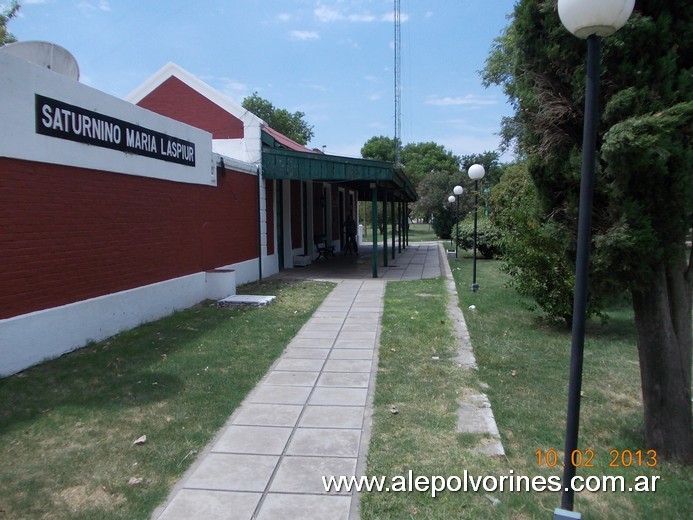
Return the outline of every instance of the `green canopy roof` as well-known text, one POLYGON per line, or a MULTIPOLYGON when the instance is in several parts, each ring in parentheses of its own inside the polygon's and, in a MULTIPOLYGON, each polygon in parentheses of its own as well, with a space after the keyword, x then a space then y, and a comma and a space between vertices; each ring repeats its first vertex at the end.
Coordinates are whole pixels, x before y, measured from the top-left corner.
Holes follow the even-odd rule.
POLYGON ((411 183, 402 170, 392 163, 367 159, 361 159, 330 155, 317 152, 298 151, 280 147, 262 146, 263 177, 269 179, 290 179, 304 181, 329 182, 338 182, 347 184, 358 190, 360 200, 370 200, 372 183, 378 188, 378 199, 382 200, 386 191, 388 200, 411 202, 417 200, 417 195, 411 183))

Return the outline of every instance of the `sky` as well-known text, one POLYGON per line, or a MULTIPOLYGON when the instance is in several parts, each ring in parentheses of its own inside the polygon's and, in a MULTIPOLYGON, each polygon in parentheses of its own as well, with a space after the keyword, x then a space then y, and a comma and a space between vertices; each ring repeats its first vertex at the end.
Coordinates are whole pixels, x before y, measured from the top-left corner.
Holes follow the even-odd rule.
MULTIPOLYGON (((80 82, 122 99, 171 60, 239 104, 254 91, 278 108, 303 112, 305 121, 313 126, 314 136, 308 146, 336 155, 360 157, 360 148, 373 136, 394 137, 395 120, 394 85, 394 0, 71 0, 22 0, 18 17, 10 21, 8 29, 19 41, 40 40, 60 44, 74 55, 80 67, 80 82)), ((501 118, 513 112, 499 87, 483 88, 480 74, 493 42, 508 24, 516 0, 401 0, 401 140, 405 144, 433 141, 459 156, 498 150, 501 118)))

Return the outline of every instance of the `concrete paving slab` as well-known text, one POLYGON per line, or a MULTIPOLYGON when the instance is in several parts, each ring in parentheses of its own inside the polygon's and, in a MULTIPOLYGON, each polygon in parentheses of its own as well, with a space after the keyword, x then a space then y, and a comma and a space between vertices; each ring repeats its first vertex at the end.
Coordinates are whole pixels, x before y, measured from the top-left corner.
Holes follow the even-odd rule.
MULTIPOLYGON (((374 327, 374 325, 370 323, 366 323, 361 321, 354 321, 354 322, 347 324, 346 323, 342 326, 341 330, 343 333, 348 332, 348 333, 355 332, 360 332, 371 327, 374 327)), ((380 320, 372 320, 376 322, 380 320)))
POLYGON ((372 364, 372 360, 350 360, 328 359, 324 365, 323 371, 328 372, 352 372, 356 373, 361 372, 370 374, 372 364))
POLYGON ((329 348, 322 349, 308 348, 300 348, 290 347, 285 350, 282 356, 285 359, 326 359, 331 351, 329 348))
POLYGON ((311 392, 311 387, 305 387, 281 386, 269 385, 261 385, 255 389, 249 398, 249 403, 280 404, 293 404, 304 405, 306 402, 311 392))
POLYGON ((334 344, 334 349, 368 349, 372 350, 375 346, 375 340, 353 339, 337 339, 334 344))
POLYGON ((320 359, 291 358, 287 359, 286 358, 280 360, 274 367, 274 371, 289 371, 294 372, 298 371, 313 372, 319 371, 323 368, 324 361, 320 359))
POLYGON ((163 520, 188 520, 196 518, 203 518, 207 520, 229 520, 229 513, 233 510, 234 518, 250 520, 262 496, 261 493, 234 492, 232 493, 221 491, 182 489, 174 498, 169 506, 159 518, 163 520))
POLYGON ((375 328, 379 325, 380 319, 380 315, 371 315, 363 317, 363 316, 357 318, 353 317, 349 317, 344 320, 344 327, 358 326, 362 329, 371 327, 375 328))
POLYGON ((370 380, 370 373, 338 373, 323 373, 316 383, 318 387, 346 387, 367 388, 370 380))
POLYGON ((321 339, 332 340, 336 339, 337 335, 337 331, 325 330, 319 330, 308 329, 300 331, 299 336, 302 339, 321 339))
POLYGON ((293 348, 330 348, 334 345, 334 340, 330 339, 321 339, 299 338, 295 338, 289 343, 288 347, 293 348))
POLYGON ((304 406, 297 405, 265 404, 246 403, 239 409, 232 422, 233 424, 248 425, 275 426, 284 426, 291 427, 295 426, 304 406))
POLYGON ((249 455, 209 453, 187 480, 186 488, 191 489, 223 490, 228 491, 247 491, 264 492, 279 460, 279 456, 249 455))
MULTIPOLYGON (((356 458, 286 456, 282 459, 275 477, 270 487, 269 492, 327 494, 323 483, 322 476, 354 475, 356 467, 356 458)), ((346 495, 350 494, 345 491, 340 494, 346 495)), ((331 518, 330 515, 324 518, 331 518)), ((331 494, 339 494, 334 492, 331 494)))
POLYGON ((303 386, 312 387, 318 378, 319 372, 295 371, 286 371, 276 370, 271 372, 266 376, 265 383, 271 385, 294 386, 303 386))
POLYGON ((328 323, 319 322, 311 323, 310 326, 305 328, 302 332, 315 331, 330 331, 339 332, 343 325, 343 320, 338 320, 334 323, 326 322, 328 323))
POLYGON ((361 348, 357 349, 347 349, 335 348, 331 350, 328 359, 338 360, 339 359, 354 359, 369 360, 373 359, 374 349, 361 348))
POLYGON ((281 455, 293 430, 292 428, 286 427, 253 426, 241 425, 233 425, 228 428, 224 432, 213 446, 212 451, 219 453, 254 454, 269 455, 281 455))
POLYGON ((233 295, 217 301, 219 306, 256 306, 260 307, 268 305, 277 298, 276 296, 256 295, 233 295))
POLYGON ((348 520, 351 500, 349 496, 310 495, 298 495, 269 493, 256 520, 288 520, 292 519, 311 520, 348 520))
POLYGON ((363 424, 365 407, 359 406, 306 406, 302 416, 298 425, 299 427, 328 428, 352 428, 361 429, 363 424))
POLYGON ((367 389, 343 388, 320 387, 315 388, 308 402, 311 405, 332 405, 355 406, 365 406, 367 401, 367 389))
POLYGON ((360 431, 351 429, 298 428, 295 432, 287 447, 286 454, 291 455, 318 456, 343 457, 353 457, 355 460, 358 454, 360 435, 360 431))
POLYGON ((320 308, 313 315, 313 317, 318 318, 331 318, 344 319, 347 317, 349 309, 345 309, 347 308, 336 310, 332 309, 328 310, 320 308))
POLYGON ((319 317, 313 316, 309 322, 314 325, 317 324, 340 324, 344 323, 347 318, 345 316, 339 317, 319 317))

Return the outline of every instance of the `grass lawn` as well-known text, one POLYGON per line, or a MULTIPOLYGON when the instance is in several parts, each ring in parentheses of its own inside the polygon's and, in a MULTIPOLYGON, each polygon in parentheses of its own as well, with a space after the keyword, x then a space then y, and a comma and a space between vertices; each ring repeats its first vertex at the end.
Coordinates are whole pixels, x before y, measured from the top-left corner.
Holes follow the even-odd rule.
POLYGON ((266 308, 220 309, 210 302, 119 335, 0 381, 0 519, 145 519, 164 500, 173 485, 266 371, 332 288, 332 284, 303 282, 288 283, 266 283, 246 285, 238 292, 278 295, 277 300, 266 308), (148 436, 144 445, 132 445, 142 434, 148 436), (142 479, 139 484, 128 484, 131 478, 142 479))
MULTIPOLYGON (((561 476, 565 430, 570 331, 543 326, 517 302, 516 292, 503 286, 507 280, 498 270, 498 262, 478 261, 479 293, 471 293, 471 259, 450 260, 474 348, 479 371, 457 370, 444 304, 446 296, 442 280, 388 284, 384 316, 368 475, 398 476, 412 470, 414 476, 462 476, 465 470, 472 476, 561 476), (474 453, 472 448, 484 440, 475 435, 455 433, 457 397, 482 389, 489 396, 507 457, 494 459, 474 453), (389 412, 392 405, 400 410, 396 415, 389 412), (472 303, 478 308, 475 312, 467 310, 472 303)), ((688 518, 693 507, 692 469, 659 461, 653 468, 644 448, 639 376, 632 313, 626 306, 613 312, 608 324, 589 323, 586 343, 579 447, 585 464, 576 471, 580 477, 624 476, 627 487, 632 486, 636 476, 657 477, 655 492, 577 492, 574 506, 586 518, 688 518), (644 454, 639 464, 637 452, 644 454)), ((549 518, 560 504, 560 492, 445 492, 432 499, 429 492, 363 494, 362 506, 364 519, 549 518)))
POLYGON ((418 242, 422 242, 435 241, 439 240, 431 228, 430 224, 422 224, 417 223, 413 224, 410 224, 409 233, 409 237, 410 243, 418 242))
MULTIPOLYGON (((0 380, 0 518, 101 519, 145 519, 166 498, 168 491, 280 353, 331 289, 330 283, 252 284, 238 292, 279 295, 276 302, 264 309, 220 309, 207 303, 0 380), (147 443, 137 447, 132 441, 145 434, 147 443), (142 479, 139 484, 129 485, 130 478, 142 479)), ((560 476, 564 438, 570 332, 542 325, 518 304, 514 290, 507 289, 494 261, 478 261, 479 293, 471 294, 471 259, 462 256, 451 264, 480 370, 461 370, 454 359, 456 347, 446 313, 447 290, 443 279, 391 283, 387 286, 368 466, 369 475, 456 476, 560 476), (482 391, 490 398, 507 457, 491 458, 473 450, 485 441, 484 437, 456 432, 458 398, 482 391)), ((622 454, 644 450, 638 367, 631 311, 616 308, 609 324, 590 323, 586 343, 580 442, 584 463, 593 451, 592 466, 578 468, 578 476, 624 475, 629 485, 637 475, 658 476, 656 493, 579 493, 575 507, 587 518, 688 518, 693 506, 692 469, 659 461, 654 468, 647 467, 648 458, 610 468, 612 449, 622 454)), ((561 499, 558 492, 443 492, 433 499, 429 491, 406 493, 364 493, 362 504, 362 519, 551 518, 561 499)))
MULTIPOLYGON (((410 243, 423 242, 438 241, 439 239, 432 230, 430 224, 415 223, 410 225, 409 232, 409 239, 410 243)), ((364 241, 369 243, 372 242, 372 229, 369 225, 364 236, 364 241)), ((382 243, 382 235, 380 230, 378 240, 382 243)), ((388 234, 391 239, 390 228, 388 228, 388 234)))

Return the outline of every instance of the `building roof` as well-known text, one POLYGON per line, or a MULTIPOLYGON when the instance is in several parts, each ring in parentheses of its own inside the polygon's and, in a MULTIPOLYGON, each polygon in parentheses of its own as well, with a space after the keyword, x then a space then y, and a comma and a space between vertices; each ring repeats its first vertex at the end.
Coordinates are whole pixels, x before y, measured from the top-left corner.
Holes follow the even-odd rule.
MULTIPOLYGON (((208 129, 222 138, 215 139, 216 147, 223 155, 251 163, 260 160, 264 177, 270 179, 288 179, 308 181, 337 182, 348 184, 359 192, 359 197, 366 200, 372 197, 372 187, 376 187, 378 199, 414 201, 417 196, 412 184, 400 168, 391 163, 366 159, 360 159, 329 155, 307 148, 268 126, 262 119, 253 114, 175 63, 169 62, 127 96, 126 100, 138 104, 164 85, 181 86, 174 78, 216 105, 208 117, 215 118, 216 125, 221 120, 218 116, 217 107, 243 123, 243 137, 224 138, 223 129, 208 129)), ((168 106, 158 110, 170 117, 181 117, 178 108, 168 106)), ((195 114, 196 119, 204 119, 204 115, 195 114)), ((207 112, 210 108, 198 103, 207 112)))
POLYGON ((358 191, 360 200, 370 200, 372 194, 371 189, 376 186, 378 200, 397 200, 405 202, 413 202, 418 198, 413 186, 402 170, 392 163, 367 159, 360 159, 319 153, 293 150, 285 148, 263 146, 262 176, 268 179, 284 179, 323 182, 339 182, 350 186, 358 191))
POLYGON ((175 77, 203 96, 216 104, 230 114, 249 125, 259 125, 265 123, 259 118, 186 70, 172 62, 168 62, 143 83, 131 92, 125 99, 137 105, 143 99, 171 77, 175 77))
POLYGON ((267 135, 263 135, 263 145, 271 147, 281 147, 297 151, 309 153, 319 153, 314 150, 310 149, 275 130, 267 125, 263 125, 262 130, 267 135))

